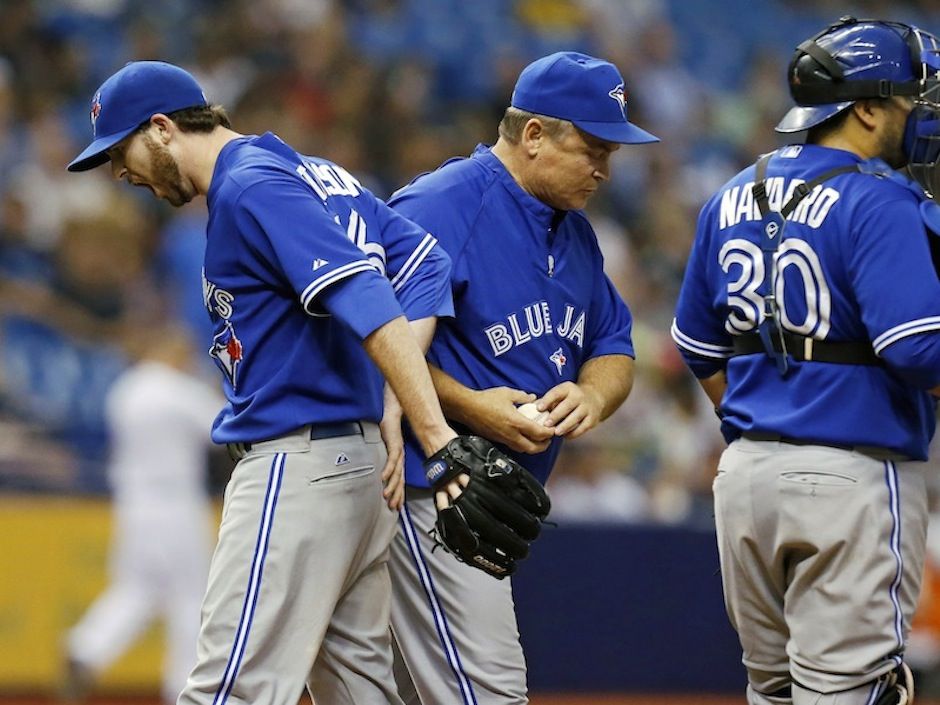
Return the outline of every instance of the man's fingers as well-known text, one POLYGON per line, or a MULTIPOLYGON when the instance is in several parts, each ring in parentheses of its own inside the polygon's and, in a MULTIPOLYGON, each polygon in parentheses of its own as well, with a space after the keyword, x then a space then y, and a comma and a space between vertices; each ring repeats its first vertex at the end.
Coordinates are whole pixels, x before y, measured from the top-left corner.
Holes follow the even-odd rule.
POLYGON ((517 404, 532 402, 536 400, 536 394, 528 393, 522 390, 510 390, 510 394, 509 399, 512 403, 517 404))
POLYGON ((554 434, 553 432, 552 437, 544 441, 536 442, 529 442, 530 448, 524 451, 529 454, 535 454, 543 452, 548 449, 552 438, 554 438, 554 434))
POLYGON ((397 463, 386 467, 387 472, 383 471, 382 479, 383 483, 383 497, 390 499, 404 484, 404 469, 403 464, 400 459, 397 463))
POLYGON ((591 422, 589 417, 585 415, 585 418, 571 431, 564 435, 570 440, 573 440, 583 435, 592 428, 595 424, 591 422))
POLYGON ((382 471, 381 476, 383 483, 387 483, 390 478, 398 471, 403 471, 404 455, 402 446, 398 445, 392 445, 388 450, 387 459, 382 471))
POLYGON ((443 510, 452 504, 462 493, 462 488, 468 486, 470 479, 466 473, 461 473, 454 479, 449 482, 442 490, 438 490, 435 494, 435 502, 438 510, 443 510))
POLYGON ((549 427, 541 423, 518 414, 521 418, 516 421, 516 427, 520 434, 533 441, 538 442, 550 438, 554 435, 549 427))
POLYGON ((402 459, 400 455, 397 458, 389 457, 382 471, 381 476, 383 483, 387 483, 390 478, 392 477, 396 470, 401 464, 402 459))
POLYGON ((584 416, 576 411, 568 416, 554 428, 556 436, 563 436, 567 434, 577 426, 583 420, 584 416))
POLYGON ((569 396, 574 389, 578 389, 572 382, 565 382, 550 389, 540 398, 536 400, 536 404, 540 410, 550 410, 569 396))
POLYGON ((391 494, 387 496, 387 503, 390 509, 395 510, 400 510, 404 503, 404 494, 405 486, 403 473, 394 477, 392 483, 388 486, 391 490, 391 494))
POLYGON ((540 453, 547 449, 555 435, 553 429, 547 429, 549 432, 548 438, 541 440, 533 440, 523 436, 518 436, 514 442, 505 444, 514 451, 530 454, 540 453))
POLYGON ((555 433, 558 435, 557 427, 563 424, 568 418, 579 406, 571 399, 567 398, 556 405, 552 410, 546 424, 550 424, 549 428, 555 427, 555 433))
POLYGON ((599 417, 593 414, 588 407, 580 406, 565 421, 556 431, 560 435, 564 435, 570 438, 578 437, 590 430, 596 427, 599 422, 599 417))

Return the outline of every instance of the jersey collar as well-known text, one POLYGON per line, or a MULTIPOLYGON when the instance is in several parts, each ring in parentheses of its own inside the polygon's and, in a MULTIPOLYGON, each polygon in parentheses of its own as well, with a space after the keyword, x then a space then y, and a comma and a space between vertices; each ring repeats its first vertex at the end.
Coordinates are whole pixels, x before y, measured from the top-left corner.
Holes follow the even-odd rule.
POLYGON ((257 138, 255 135, 246 135, 232 140, 226 143, 220 151, 215 164, 212 177, 206 197, 208 207, 212 207, 213 201, 218 190, 223 182, 228 171, 228 162, 237 146, 257 138))
POLYGON ((530 194, 521 187, 508 171, 503 163, 493 154, 490 145, 478 144, 471 156, 485 165, 494 173, 507 191, 527 210, 547 226, 558 223, 567 212, 555 209, 530 194))

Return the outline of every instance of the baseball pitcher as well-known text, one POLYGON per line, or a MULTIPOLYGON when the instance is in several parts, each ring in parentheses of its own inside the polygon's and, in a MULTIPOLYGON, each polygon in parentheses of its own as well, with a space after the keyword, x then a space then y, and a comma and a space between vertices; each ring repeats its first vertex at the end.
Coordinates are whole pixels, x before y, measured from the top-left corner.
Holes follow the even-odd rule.
POLYGON ((215 333, 209 352, 221 371, 227 403, 213 425, 212 439, 227 446, 238 462, 225 492, 222 522, 203 603, 197 662, 179 699, 181 705, 241 703, 295 705, 305 685, 318 702, 336 704, 399 703, 391 674, 388 551, 398 518, 383 498, 381 472, 388 458, 377 424, 383 416, 383 374, 414 429, 443 492, 456 502, 485 468, 501 468, 501 480, 511 482, 524 473, 488 443, 456 436, 443 417, 423 354, 402 313, 423 320, 449 312, 448 259, 429 234, 387 208, 338 165, 298 154, 274 135, 246 136, 233 131, 222 107, 209 105, 198 83, 183 68, 148 60, 127 65, 104 82, 92 100, 93 142, 68 166, 75 172, 110 162, 112 173, 177 206, 205 195, 209 212, 202 291, 215 333))

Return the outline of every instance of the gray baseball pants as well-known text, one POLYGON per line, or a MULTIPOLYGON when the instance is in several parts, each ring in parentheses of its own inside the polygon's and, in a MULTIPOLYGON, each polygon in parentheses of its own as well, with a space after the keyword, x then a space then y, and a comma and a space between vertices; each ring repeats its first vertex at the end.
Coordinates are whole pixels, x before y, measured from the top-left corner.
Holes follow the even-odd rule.
POLYGON ((179 705, 295 705, 306 686, 320 705, 400 705, 394 684, 389 626, 390 586, 388 572, 388 548, 396 527, 397 513, 389 510, 383 498, 380 471, 387 456, 376 425, 362 422, 363 434, 311 440, 309 427, 279 439, 253 444, 238 462, 225 493, 219 540, 212 560, 207 591, 203 604, 196 665, 178 701, 179 705))
POLYGON ((722 456, 714 486, 717 531, 725 600, 731 622, 739 634, 749 681, 748 702, 754 705, 791 702, 797 705, 871 705, 881 693, 884 675, 899 665, 920 591, 925 552, 927 520, 925 463, 876 458, 853 450, 742 439, 733 442, 722 456), (789 685, 793 695, 769 697, 789 685))
POLYGON ((441 548, 432 551, 434 544, 428 533, 434 526, 436 512, 431 490, 407 487, 405 508, 401 511, 399 531, 392 544, 390 566, 392 582, 392 629, 400 659, 396 664, 395 677, 406 705, 523 705, 527 702, 526 667, 517 626, 510 579, 498 580, 477 569, 460 562, 441 548))

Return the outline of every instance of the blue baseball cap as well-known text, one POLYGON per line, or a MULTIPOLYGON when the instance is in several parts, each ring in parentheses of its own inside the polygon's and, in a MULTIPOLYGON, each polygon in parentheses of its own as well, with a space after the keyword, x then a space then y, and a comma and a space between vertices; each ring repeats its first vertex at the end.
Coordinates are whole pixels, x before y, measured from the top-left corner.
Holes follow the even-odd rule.
POLYGON ((93 131, 93 140, 68 166, 68 171, 79 172, 100 166, 108 161, 106 151, 130 134, 157 113, 167 114, 182 109, 208 104, 203 91, 193 76, 180 67, 160 61, 137 61, 128 63, 104 82, 94 95, 90 114, 93 131))
POLYGON ((528 65, 519 76, 511 98, 511 106, 528 112, 569 121, 585 132, 604 141, 627 144, 658 142, 658 138, 628 121, 624 80, 616 67, 610 63, 578 52, 558 52, 539 59, 528 65))

